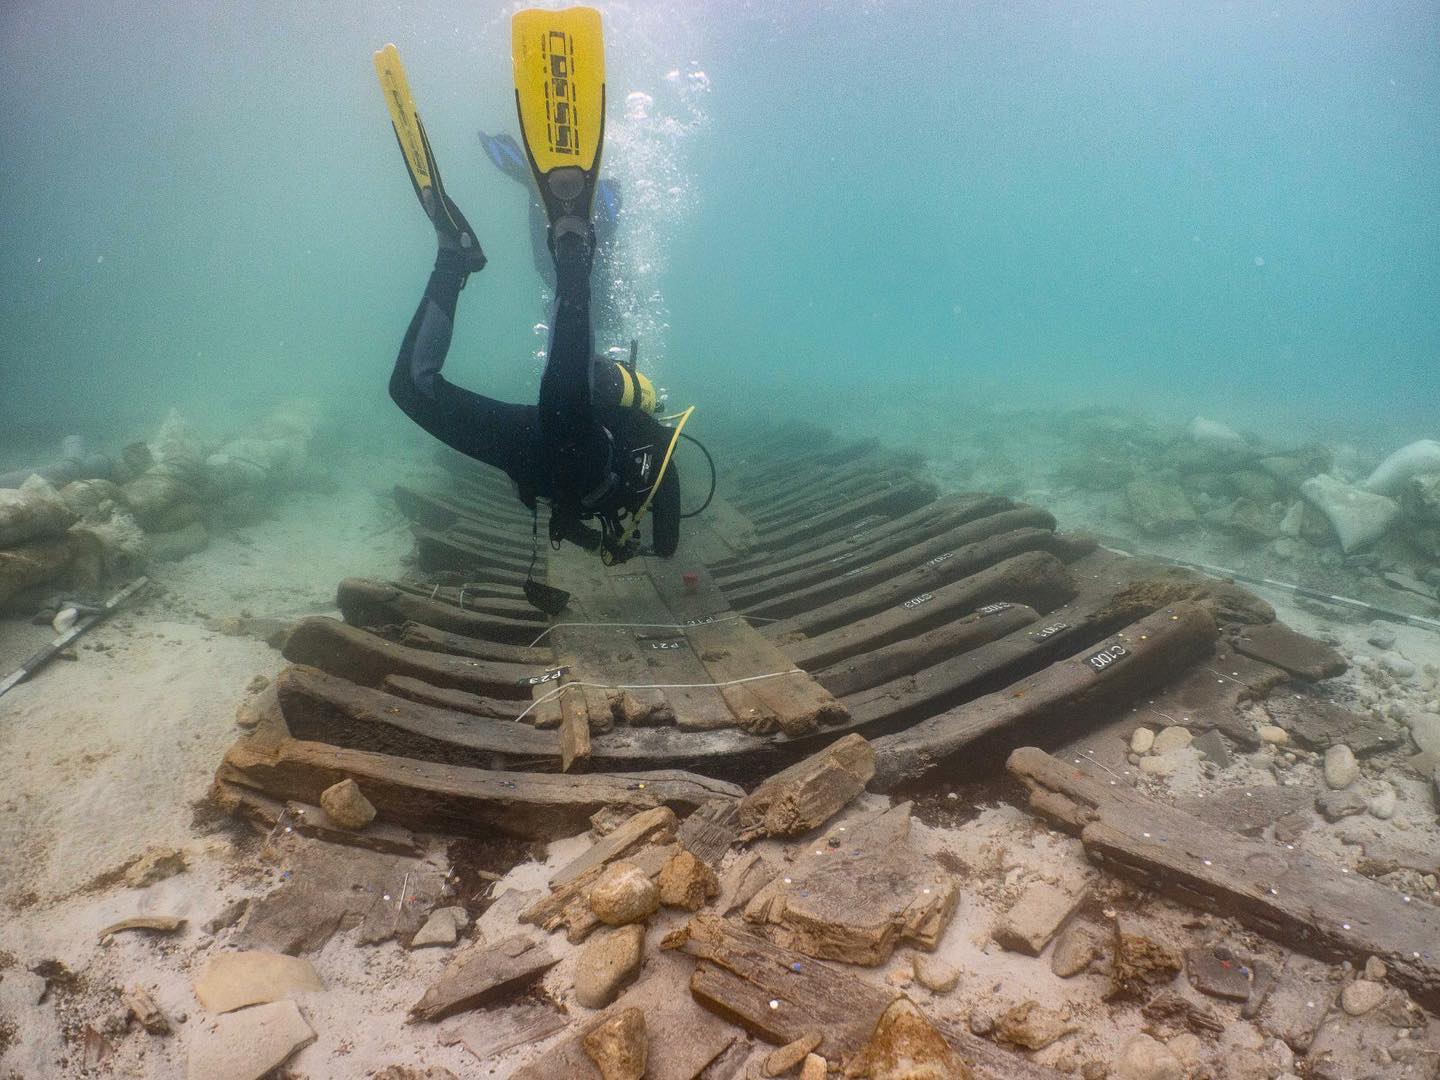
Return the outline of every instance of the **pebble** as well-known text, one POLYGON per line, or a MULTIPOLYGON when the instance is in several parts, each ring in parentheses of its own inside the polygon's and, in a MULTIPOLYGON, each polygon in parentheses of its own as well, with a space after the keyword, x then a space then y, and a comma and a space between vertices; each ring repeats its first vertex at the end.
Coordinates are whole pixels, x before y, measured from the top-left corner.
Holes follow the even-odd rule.
POLYGON ((590 905, 595 915, 608 925, 617 926, 644 920, 659 908, 659 888, 640 867, 635 864, 621 861, 613 864, 604 871, 591 890, 590 905))
POLYGON ((1262 743, 1274 745, 1286 745, 1289 740, 1289 735, 1284 729, 1274 725, 1261 725, 1258 729, 1257 733, 1262 743))
POLYGON ((792 1042, 773 1051, 767 1057, 764 1071, 767 1076, 776 1077, 782 1076, 789 1072, 811 1055, 823 1039, 821 1032, 815 1031, 804 1034, 792 1042))
POLYGON ((939 994, 947 993, 955 988, 960 978, 960 971, 955 967, 933 956, 922 953, 916 953, 913 958, 913 969, 914 979, 922 986, 934 993, 939 994))
POLYGON ((1317 807, 1328 822, 1334 823, 1346 817, 1363 813, 1368 809, 1368 801, 1356 791, 1327 791, 1317 799, 1317 807))
POLYGON ((376 810, 352 779, 348 778, 324 790, 320 796, 320 806, 335 824, 341 828, 354 831, 362 830, 373 821, 376 815, 376 810))
POLYGON ((1069 978, 1085 970, 1101 952, 1100 941, 1087 929, 1080 926, 1072 926, 1064 931, 1056 942, 1051 958, 1052 972, 1062 978, 1069 978))
POLYGON ((1130 741, 1130 748, 1133 753, 1144 754, 1150 750, 1155 740, 1155 731, 1145 727, 1140 727, 1133 732, 1130 741))
POLYGON ((1185 1070, 1179 1059, 1166 1047, 1148 1035, 1138 1034, 1127 1043, 1111 1075, 1118 1080, 1184 1080, 1185 1070))
POLYGON ((1386 966, 1378 957, 1372 956, 1366 959, 1364 970, 1365 978, 1369 980, 1379 982, 1384 980, 1389 972, 1386 966))
POLYGON ((1433 712, 1424 712, 1416 715, 1409 720, 1410 735, 1417 748, 1423 753, 1428 753, 1440 756, 1440 715, 1433 712))
POLYGON ((581 949, 574 975, 574 988, 577 1001, 586 1008, 599 1009, 612 1004, 622 988, 635 978, 641 966, 645 933, 643 924, 635 923, 590 938, 581 949))
POLYGON ((981 1036, 987 1035, 994 1030, 997 1020, 993 1011, 984 1005, 977 1005, 970 1013, 968 1020, 968 1025, 972 1033, 981 1036))
POLYGON ((1360 768, 1351 749, 1342 743, 1326 749, 1324 764, 1324 775, 1327 785, 1333 790, 1341 790, 1347 788, 1359 778, 1360 768))
POLYGON ((1365 979, 1359 979, 1348 984, 1341 993, 1341 1005, 1345 1012, 1352 1016, 1360 1016, 1369 1012, 1379 1005, 1385 996, 1385 989, 1381 984, 1365 979))
POLYGON ((1387 672, 1398 679, 1407 680, 1413 677, 1417 670, 1416 665, 1411 661, 1395 652, 1386 652, 1380 656, 1380 665, 1387 672))
POLYGON ((1173 774, 1177 768, 1177 763, 1169 757, 1156 756, 1144 757, 1138 766, 1142 772, 1148 775, 1160 777, 1167 777, 1173 774))
POLYGON ((1179 726, 1165 727, 1155 738, 1151 751, 1157 755, 1184 748, 1189 746, 1193 740, 1193 736, 1187 728, 1179 726))
POLYGON ((1375 627, 1367 638, 1367 643, 1378 649, 1389 650, 1394 646, 1396 638, 1395 632, 1386 627, 1375 627))
POLYGON ((1394 816, 1397 806, 1397 794, 1393 787, 1386 784, 1381 791, 1368 800, 1368 810, 1371 815, 1380 820, 1388 820, 1394 816))
POLYGON ((814 1053, 810 1053, 806 1056, 801 1069, 799 1080, 825 1080, 828 1070, 828 1064, 826 1059, 814 1053))

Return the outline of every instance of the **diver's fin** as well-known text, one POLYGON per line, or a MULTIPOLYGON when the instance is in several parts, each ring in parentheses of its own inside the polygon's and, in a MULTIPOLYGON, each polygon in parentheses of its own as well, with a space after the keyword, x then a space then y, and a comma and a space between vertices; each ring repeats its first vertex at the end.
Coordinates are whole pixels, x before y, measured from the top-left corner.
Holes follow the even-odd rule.
POLYGON ((478 133, 482 148, 492 163, 503 173, 528 187, 533 179, 528 160, 522 148, 510 135, 503 133, 491 135, 482 130, 478 133))
POLYGON ((396 46, 392 42, 373 54, 375 67, 391 118, 393 128, 417 196, 426 213, 436 222, 436 214, 442 215, 437 227, 448 217, 451 230, 458 234, 470 231, 468 225, 445 196, 443 184, 422 122, 418 114, 396 46))
POLYGON ((517 108, 527 157, 552 226, 567 216, 590 221, 603 143, 605 96, 603 37, 600 12, 592 8, 574 7, 556 11, 526 9, 512 17, 512 52, 517 108))

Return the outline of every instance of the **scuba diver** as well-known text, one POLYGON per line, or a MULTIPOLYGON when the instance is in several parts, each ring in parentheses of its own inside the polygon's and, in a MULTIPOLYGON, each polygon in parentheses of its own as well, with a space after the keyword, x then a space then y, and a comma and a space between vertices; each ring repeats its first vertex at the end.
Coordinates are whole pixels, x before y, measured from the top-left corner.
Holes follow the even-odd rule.
POLYGON ((608 565, 639 555, 638 525, 650 514, 652 552, 666 558, 679 545, 680 479, 672 457, 689 409, 670 427, 658 420, 655 387, 634 368, 634 346, 628 366, 595 355, 591 319, 591 277, 599 241, 591 220, 603 134, 603 52, 598 11, 580 8, 559 11, 522 11, 513 18, 516 93, 527 158, 546 212, 545 251, 553 276, 555 303, 537 405, 512 404, 483 396, 450 383, 441 373, 451 340, 459 295, 470 275, 484 268, 487 261, 470 225, 446 193, 394 45, 375 53, 375 64, 416 194, 437 235, 437 256, 425 291, 403 340, 389 384, 391 399, 422 428, 459 452, 506 472, 523 504, 538 516, 537 499, 550 503, 549 538, 556 549, 564 540, 600 554, 608 565))

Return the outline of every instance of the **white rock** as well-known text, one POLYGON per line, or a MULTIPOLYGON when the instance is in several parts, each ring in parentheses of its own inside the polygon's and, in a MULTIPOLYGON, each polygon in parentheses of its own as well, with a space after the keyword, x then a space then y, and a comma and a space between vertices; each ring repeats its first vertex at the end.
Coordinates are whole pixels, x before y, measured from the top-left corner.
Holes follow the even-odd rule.
POLYGON ((1188 434, 1192 441, 1204 446, 1221 450, 1243 450, 1247 445, 1243 437, 1231 428, 1220 422, 1197 416, 1189 423, 1188 434))
POLYGON ((1339 744, 1327 749, 1324 760, 1324 775, 1327 785, 1333 790, 1341 790, 1349 787, 1360 776, 1360 769, 1353 753, 1347 745, 1339 744))
POLYGON ((1370 798, 1367 805, 1369 813, 1374 817, 1381 820, 1388 820, 1394 816, 1397 806, 1397 793, 1391 785, 1385 784, 1380 792, 1370 798))
POLYGON ((1128 1042, 1115 1065, 1113 1076, 1116 1080, 1184 1080, 1185 1070, 1179 1059, 1167 1048, 1148 1035, 1138 1034, 1128 1042))
POLYGON ((1130 741, 1130 748, 1133 753, 1140 754, 1147 753, 1153 745, 1155 738, 1154 730, 1144 727, 1140 727, 1133 732, 1130 741))
POLYGON ((410 942, 410 949, 439 945, 452 945, 456 943, 459 931, 468 920, 464 907, 444 907, 433 910, 426 922, 410 942))
POLYGON ((1380 664, 1383 669, 1399 679, 1411 679, 1415 674, 1417 669, 1413 662, 1397 653, 1387 652, 1380 657, 1380 664))
POLYGON ((1148 775, 1158 777, 1167 777, 1173 775, 1178 767, 1178 763, 1171 757, 1167 755, 1152 756, 1142 758, 1138 767, 1140 771, 1148 775))
POLYGON ((1378 1006, 1385 997, 1385 989, 1381 984, 1365 979, 1358 979, 1348 984, 1341 993, 1341 1005, 1345 1012, 1352 1016, 1361 1016, 1378 1006))
POLYGON ((347 778, 322 791, 320 798, 321 807, 336 825, 346 829, 359 830, 369 825, 376 817, 376 810, 352 779, 347 778))
POLYGON ((1325 515, 1346 553, 1359 550, 1373 543, 1385 534, 1401 513, 1398 502, 1386 496, 1371 493, 1325 474, 1304 481, 1300 490, 1307 500, 1325 515))
POLYGON ((1396 638, 1394 631, 1386 627, 1378 626, 1373 628, 1367 638, 1367 643, 1378 649, 1389 650, 1394 646, 1396 638))
POLYGON ((1193 736, 1188 729, 1180 726, 1171 726, 1163 729, 1155 738, 1151 751, 1156 754, 1165 754, 1171 751, 1188 747, 1193 740, 1193 736))
POLYGON ((1363 485, 1368 491, 1386 495, 1397 494, 1407 479, 1417 474, 1440 471, 1440 442, 1426 439, 1414 442, 1394 452, 1379 465, 1363 485))
POLYGON ((1440 714, 1425 712, 1411 717, 1408 722, 1412 740, 1420 751, 1440 756, 1440 714))
POLYGON ((1257 731, 1258 736, 1262 743, 1274 745, 1286 745, 1289 741, 1289 735, 1284 729, 1274 725, 1260 725, 1257 731))

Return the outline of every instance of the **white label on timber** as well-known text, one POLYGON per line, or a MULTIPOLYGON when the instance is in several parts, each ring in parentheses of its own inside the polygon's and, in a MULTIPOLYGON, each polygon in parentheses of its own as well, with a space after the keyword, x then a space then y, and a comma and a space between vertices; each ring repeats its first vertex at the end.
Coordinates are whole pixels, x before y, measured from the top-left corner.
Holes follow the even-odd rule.
POLYGON ((1012 604, 1005 602, 997 602, 977 608, 977 611, 982 617, 998 613, 1011 608, 1012 604))
POLYGON ((953 550, 941 554, 928 560, 922 564, 922 568, 936 566, 953 557, 957 553, 953 550))
POLYGON ((847 571, 841 576, 845 577, 852 577, 864 572, 865 567, 858 567, 847 571))
POLYGON ((853 551, 843 553, 828 560, 832 564, 848 560, 855 557, 855 553, 853 551))
POLYGON ((715 622, 715 615, 706 615, 708 616, 683 620, 680 625, 685 626, 694 626, 707 624, 715 622))
POLYGON ((1069 624, 1062 622, 1057 622, 1046 626, 1036 631, 1032 632, 1029 636, 1034 640, 1041 641, 1049 638, 1060 632, 1069 628, 1069 624))
POLYGON ((560 667, 539 675, 518 679, 517 686, 536 686, 557 680, 569 671, 569 667, 560 667))
POLYGON ((902 604, 902 608, 911 609, 917 608, 922 605, 933 599, 933 593, 926 592, 906 601, 902 604))
POLYGON ((1086 663, 1098 672, 1104 670, 1124 657, 1130 655, 1124 645, 1114 644, 1086 658, 1086 663))
POLYGON ((613 580, 618 581, 628 581, 643 580, 649 576, 643 572, 629 572, 620 574, 614 576, 613 580))
POLYGON ((648 647, 653 650, 676 650, 681 648, 683 643, 683 639, 671 639, 669 640, 653 640, 648 643, 648 647))

